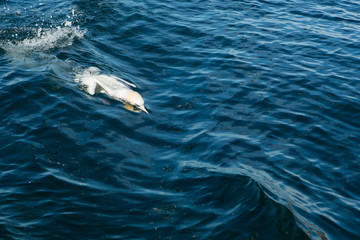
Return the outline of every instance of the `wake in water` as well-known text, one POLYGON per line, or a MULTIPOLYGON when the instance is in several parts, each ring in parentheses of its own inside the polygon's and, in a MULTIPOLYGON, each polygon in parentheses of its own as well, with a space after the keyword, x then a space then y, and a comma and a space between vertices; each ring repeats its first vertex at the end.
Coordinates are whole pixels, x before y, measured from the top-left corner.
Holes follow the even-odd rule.
POLYGON ((41 58, 50 59, 53 57, 50 52, 55 49, 59 49, 71 46, 75 40, 79 40, 83 38, 87 30, 83 30, 78 26, 72 26, 72 23, 70 21, 66 21, 59 26, 54 26, 34 28, 23 28, 20 30, 18 30, 17 36, 24 35, 23 32, 27 32, 27 37, 20 39, 15 38, 15 39, 0 41, 0 47, 4 49, 9 58, 14 62, 19 63, 28 63, 33 62, 34 58, 36 58, 36 60, 41 62, 41 58))
MULTIPOLYGON (((5 58, 10 60, 12 64, 22 69, 32 69, 34 71, 46 69, 50 71, 50 74, 56 78, 60 78, 66 81, 74 76, 68 73, 73 71, 73 65, 70 59, 59 59, 58 54, 65 51, 77 41, 83 39, 88 30, 80 28, 81 13, 77 13, 76 7, 70 5, 55 12, 50 5, 40 3, 36 3, 31 5, 27 3, 18 3, 19 5, 23 4, 22 9, 17 5, 13 8, 9 5, 0 16, 0 50, 3 50, 5 58)), ((11 82, 13 84, 21 80, 11 82)))
POLYGON ((74 27, 68 24, 63 27, 59 26, 55 28, 45 29, 40 28, 33 30, 37 32, 35 37, 30 37, 20 41, 16 42, 6 42, 1 45, 8 53, 12 55, 17 54, 25 54, 31 52, 45 52, 57 48, 62 48, 67 47, 72 45, 75 39, 81 39, 87 31, 82 30, 78 27, 74 27))
POLYGON ((77 13, 74 7, 69 12, 55 11, 48 5, 40 2, 31 4, 23 3, 18 3, 12 8, 9 6, 4 7, 6 13, 0 15, 0 48, 5 50, 10 59, 16 62, 31 62, 34 56, 42 55, 47 59, 52 56, 44 54, 53 50, 67 47, 72 45, 75 40, 83 38, 87 30, 80 29, 79 24, 79 20, 82 15, 77 13), (23 5, 22 10, 18 5, 23 5))

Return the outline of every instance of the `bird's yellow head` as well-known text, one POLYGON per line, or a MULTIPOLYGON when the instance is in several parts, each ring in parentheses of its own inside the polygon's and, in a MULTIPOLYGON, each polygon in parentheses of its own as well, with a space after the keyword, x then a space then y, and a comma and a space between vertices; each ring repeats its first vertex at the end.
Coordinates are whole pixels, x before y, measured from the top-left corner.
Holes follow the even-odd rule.
POLYGON ((144 101, 140 94, 134 91, 129 91, 129 92, 126 98, 126 101, 133 106, 140 109, 141 110, 147 113, 148 113, 144 105, 144 101))

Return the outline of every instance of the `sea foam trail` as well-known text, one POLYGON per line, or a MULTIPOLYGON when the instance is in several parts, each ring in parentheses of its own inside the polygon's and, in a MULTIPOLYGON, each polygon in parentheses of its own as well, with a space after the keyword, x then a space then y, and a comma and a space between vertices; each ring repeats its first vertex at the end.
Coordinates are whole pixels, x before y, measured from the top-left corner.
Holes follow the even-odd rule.
POLYGON ((72 26, 70 22, 67 21, 60 26, 34 29, 25 29, 29 32, 28 37, 18 40, 9 40, 4 42, 0 42, 0 46, 5 52, 6 56, 10 59, 13 64, 28 67, 39 67, 47 65, 50 63, 60 63, 53 51, 57 49, 62 49, 71 46, 77 40, 81 40, 86 33, 86 30, 80 29, 80 26, 72 26))
POLYGON ((36 31, 36 35, 31 37, 26 38, 20 41, 10 42, 6 42, 2 44, 2 48, 9 53, 17 53, 15 54, 23 53, 25 54, 29 52, 45 52, 57 48, 62 48, 66 47, 71 46, 76 39, 82 39, 87 30, 82 30, 78 27, 70 26, 72 25, 66 22, 62 27, 60 26, 53 28, 46 29, 40 28, 36 30, 34 29, 34 33, 36 31))
POLYGON ((63 11, 55 11, 46 4, 39 3, 31 6, 26 6, 22 9, 12 9, 8 8, 3 16, 0 15, 0 20, 7 23, 0 28, 0 47, 4 49, 9 55, 25 55, 30 54, 33 52, 37 53, 48 52, 54 49, 67 47, 72 45, 76 39, 82 39, 87 31, 80 28, 79 23, 82 14, 78 14, 74 7, 68 10, 63 11), (13 15, 17 16, 15 22, 13 15))

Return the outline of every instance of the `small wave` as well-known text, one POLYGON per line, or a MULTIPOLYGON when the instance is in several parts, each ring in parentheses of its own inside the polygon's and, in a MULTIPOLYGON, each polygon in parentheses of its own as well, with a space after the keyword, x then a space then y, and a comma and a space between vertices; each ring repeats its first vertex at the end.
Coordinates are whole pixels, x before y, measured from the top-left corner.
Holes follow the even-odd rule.
POLYGON ((206 169, 210 172, 223 173, 223 174, 247 176, 252 179, 260 185, 262 190, 269 198, 278 203, 282 205, 287 207, 292 213, 296 220, 299 226, 307 235, 313 239, 319 239, 326 240, 328 239, 326 233, 323 231, 316 225, 296 211, 295 207, 298 211, 309 212, 311 211, 306 207, 306 203, 307 197, 299 191, 284 184, 279 181, 274 179, 265 171, 259 170, 249 165, 241 164, 237 167, 232 166, 231 168, 217 166, 207 163, 200 162, 196 161, 189 160, 183 163, 184 167, 206 169))

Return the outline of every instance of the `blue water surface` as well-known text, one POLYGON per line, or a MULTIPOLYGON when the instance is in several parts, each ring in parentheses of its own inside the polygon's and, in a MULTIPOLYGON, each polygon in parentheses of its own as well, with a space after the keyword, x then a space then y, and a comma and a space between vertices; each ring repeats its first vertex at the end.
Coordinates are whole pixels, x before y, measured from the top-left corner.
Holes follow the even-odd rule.
POLYGON ((360 26, 360 2, 352 0, 285 0, 268 1, 262 0, 161 1, 103 0, 5 0, 0 3, 0 239, 318 239, 360 239, 360 233, 360 26), (128 111, 123 104, 100 93, 91 97, 75 80, 76 75, 91 66, 99 67, 104 74, 118 76, 136 85, 150 114, 128 111))

